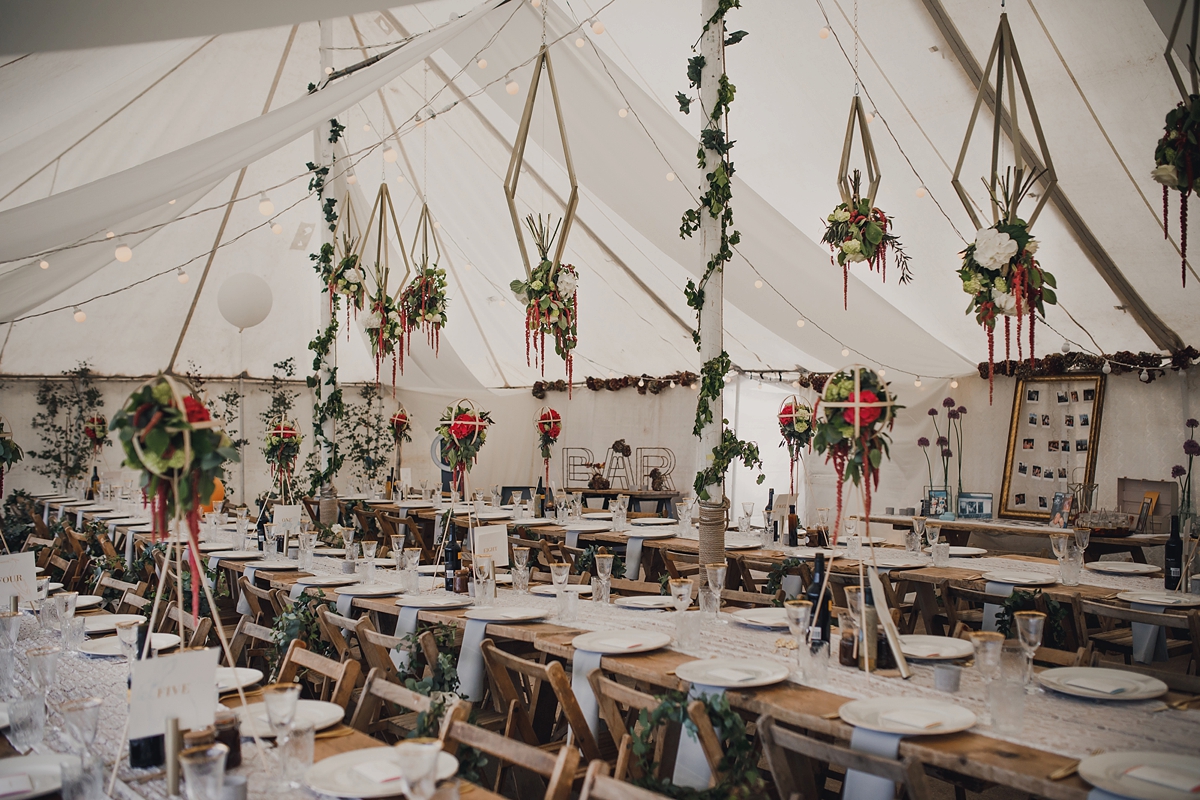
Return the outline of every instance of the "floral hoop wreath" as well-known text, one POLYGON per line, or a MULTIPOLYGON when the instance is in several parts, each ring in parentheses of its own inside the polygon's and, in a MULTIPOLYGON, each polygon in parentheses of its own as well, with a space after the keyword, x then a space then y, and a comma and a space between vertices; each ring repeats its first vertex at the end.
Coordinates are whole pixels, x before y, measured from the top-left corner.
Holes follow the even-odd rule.
POLYGON ((782 440, 781 445, 787 449, 789 457, 790 485, 790 493, 795 494, 796 490, 795 474, 797 463, 804 447, 808 446, 813 436, 813 412, 810 406, 794 394, 783 400, 777 415, 782 440))
POLYGON ((411 423, 408 413, 403 404, 399 404, 399 408, 389 419, 389 423, 392 433, 396 450, 395 465, 398 472, 402 462, 402 447, 405 442, 411 442, 411 423))
POLYGON ((886 382, 873 370, 861 365, 852 365, 840 370, 828 379, 817 409, 814 442, 815 449, 826 456, 837 472, 837 511, 831 543, 836 544, 843 508, 843 485, 848 480, 863 488, 865 514, 870 517, 871 491, 878 488, 879 471, 883 458, 889 454, 890 438, 887 432, 893 425, 895 412, 903 407, 896 404, 886 382))
POLYGON ((493 421, 487 411, 480 411, 471 400, 463 398, 454 402, 444 410, 437 429, 444 441, 447 460, 452 472, 452 483, 466 491, 466 477, 473 463, 477 461, 479 451, 485 442, 488 427, 493 421))
POLYGON ((4 470, 10 468, 23 459, 24 453, 22 449, 14 440, 12 427, 6 418, 0 415, 0 497, 3 497, 4 470))
POLYGON ((87 418, 84 423, 83 430, 84 435, 90 440, 93 451, 93 456, 98 455, 103 447, 107 437, 108 429, 108 420, 102 415, 94 415, 87 418))
POLYGON ((303 438, 295 424, 281 416, 269 429, 265 438, 264 454, 270 467, 272 483, 278 485, 280 502, 288 505, 294 497, 293 476, 303 438))
POLYGON ((562 418, 559 412, 547 406, 542 406, 535 418, 535 427, 538 434, 540 451, 544 461, 545 477, 545 486, 549 487, 549 464, 551 456, 551 447, 556 443, 562 432, 562 418))

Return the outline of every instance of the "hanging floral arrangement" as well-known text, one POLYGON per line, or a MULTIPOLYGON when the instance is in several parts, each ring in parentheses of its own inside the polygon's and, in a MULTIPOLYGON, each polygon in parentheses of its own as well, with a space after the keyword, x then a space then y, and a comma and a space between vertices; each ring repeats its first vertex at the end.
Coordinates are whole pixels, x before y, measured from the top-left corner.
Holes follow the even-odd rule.
POLYGON ((821 241, 829 246, 843 272, 843 292, 844 308, 848 306, 848 274, 851 263, 866 262, 872 272, 878 270, 886 283, 887 250, 891 248, 896 266, 900 269, 899 283, 908 284, 913 278, 908 259, 898 236, 891 232, 892 219, 871 203, 871 198, 860 198, 860 174, 857 169, 853 173, 851 202, 839 203, 826 219, 826 229, 821 241))
POLYGON ((368 312, 364 320, 365 333, 370 342, 376 368, 376 386, 380 381, 380 369, 385 360, 390 357, 392 361, 392 385, 394 393, 397 364, 400 357, 403 328, 402 316, 393 298, 388 294, 386 286, 386 277, 377 270, 376 289, 368 298, 368 312))
MULTIPOLYGON (((166 534, 169 520, 186 520, 187 534, 192 546, 188 548, 190 567, 193 575, 201 574, 196 559, 201 507, 210 503, 216 480, 224 477, 224 463, 240 461, 237 449, 201 400, 176 378, 160 374, 135 390, 114 418, 111 429, 117 433, 125 452, 124 465, 141 473, 140 483, 151 510, 153 540, 166 534)), ((199 580, 192 583, 192 614, 199 615, 199 580)))
POLYGON ((91 443, 93 451, 93 456, 99 454, 104 445, 107 437, 108 427, 108 420, 102 415, 94 415, 88 417, 85 421, 83 427, 83 433, 91 443))
POLYGON ((329 289, 331 297, 336 294, 346 297, 348 319, 352 309, 355 312, 363 310, 366 299, 366 274, 359 264, 360 255, 355 252, 356 243, 350 236, 343 234, 343 250, 346 254, 330 272, 329 289))
POLYGON ((782 439, 781 446, 786 447, 789 456, 790 478, 790 493, 795 494, 796 490, 795 481, 796 466, 802 450, 808 445, 813 435, 812 408, 793 394, 784 400, 778 413, 778 421, 782 439))
POLYGON ((493 421, 487 411, 479 411, 471 401, 463 399, 455 402, 445 409, 436 430, 442 437, 446 459, 452 470, 452 485, 460 487, 465 491, 465 477, 478 457, 478 453, 486 441, 488 427, 493 421))
POLYGON ((0 418, 0 497, 3 497, 3 489, 4 471, 12 467, 23 459, 24 453, 21 447, 14 441, 12 432, 6 429, 4 422, 0 418))
POLYGON ((1181 283, 1186 288, 1187 260, 1187 207, 1189 196, 1196 187, 1196 182, 1200 175, 1200 120, 1195 113, 1197 96, 1193 94, 1185 105, 1182 101, 1166 115, 1163 135, 1156 145, 1155 154, 1156 167, 1151 174, 1152 178, 1163 185, 1163 215, 1164 239, 1169 237, 1169 189, 1177 189, 1181 195, 1180 208, 1181 283))
MULTIPOLYGON (((411 352, 412 334, 419 328, 423 330, 429 345, 438 355, 440 344, 440 333, 447 320, 447 289, 446 272, 435 265, 417 271, 416 277, 403 289, 399 299, 399 308, 401 316, 401 340, 407 351, 411 352)), ((400 364, 402 373, 404 353, 400 352, 400 364)))
POLYGON ((395 443, 398 447, 405 442, 411 442, 411 436, 410 432, 411 424, 409 417, 405 408, 402 405, 397 412, 390 416, 389 423, 395 443))
POLYGON ((549 487, 549 464, 551 456, 551 448, 557 441, 562 431, 561 413, 545 405, 539 411, 535 424, 539 439, 540 452, 544 462, 545 476, 545 485, 549 487))
POLYGON ((526 219, 541 261, 532 271, 527 281, 514 280, 509 285, 520 303, 526 307, 525 333, 527 364, 539 367, 544 377, 547 355, 546 338, 549 334, 553 340, 555 353, 564 360, 569 388, 573 377, 573 351, 577 344, 577 296, 578 272, 574 266, 564 263, 556 264, 551 260, 550 251, 557 236, 561 219, 551 232, 549 225, 550 217, 529 215, 526 219))
POLYGON ((1042 269, 1034 255, 1039 244, 1031 235, 1025 222, 1019 219, 1011 223, 1003 219, 995 225, 978 231, 976 239, 963 253, 963 264, 959 271, 964 291, 972 297, 967 314, 974 312, 977 322, 987 331, 989 374, 989 403, 993 393, 995 332, 997 318, 1004 317, 1005 361, 1009 359, 1012 331, 1011 319, 1016 318, 1016 341, 1019 361, 1024 358, 1022 350, 1022 324, 1027 319, 1030 363, 1034 360, 1035 322, 1038 313, 1045 314, 1044 305, 1056 303, 1056 282, 1052 274, 1042 269))
POLYGON ((272 483, 277 486, 280 503, 289 504, 294 501, 293 477, 303 438, 295 426, 283 418, 267 430, 262 451, 270 468, 272 483))
POLYGON ((835 544, 842 514, 844 485, 848 480, 864 489, 864 510, 869 518, 872 490, 878 488, 880 466, 884 457, 889 457, 890 437, 888 433, 893 425, 895 412, 903 407, 896 404, 886 382, 873 370, 859 365, 838 371, 827 381, 823 395, 817 409, 813 444, 818 453, 825 454, 827 461, 833 464, 837 475, 836 516, 832 539, 835 544))

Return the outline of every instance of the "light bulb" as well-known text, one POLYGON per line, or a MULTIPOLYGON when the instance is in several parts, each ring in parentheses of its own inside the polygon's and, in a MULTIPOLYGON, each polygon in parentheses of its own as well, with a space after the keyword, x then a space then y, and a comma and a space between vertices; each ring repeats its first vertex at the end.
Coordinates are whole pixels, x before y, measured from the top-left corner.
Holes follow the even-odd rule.
POLYGON ((350 185, 354 185, 358 182, 357 175, 352 174, 347 177, 347 183, 350 185))
POLYGON ((798 379, 792 382, 791 385, 794 388, 798 388, 800 387, 800 383, 798 379))
POLYGON ((383 152, 383 158, 386 163, 394 163, 397 161, 398 155, 397 151, 391 147, 387 147, 383 152))
POLYGON ((872 111, 865 114, 865 120, 869 125, 875 117, 875 113, 876 112, 872 111))
POLYGON ((842 357, 847 357, 851 354, 848 348, 842 348, 841 353, 842 357))
POLYGON ((273 203, 264 193, 260 195, 260 202, 258 206, 260 214, 269 217, 274 213, 275 208, 273 203))
POLYGON ((364 123, 363 126, 363 131, 365 132, 369 132, 370 130, 370 124, 368 123, 364 123))
POLYGON ((272 222, 270 228, 273 234, 278 235, 282 233, 283 229, 281 224, 277 222, 272 222))
POLYGON ((616 375, 614 371, 610 370, 608 373, 608 378, 612 379, 616 377, 616 375))
POLYGON ((918 388, 922 386, 922 382, 919 377, 914 380, 914 386, 918 388))
POLYGON ((470 263, 468 263, 464 265, 464 270, 468 272, 472 271, 473 267, 470 263))
POLYGON ((1106 375, 1111 373, 1111 365, 1107 360, 1102 367, 1102 373, 1106 375))
POLYGON ((43 270, 48 269, 50 265, 48 261, 43 258, 39 263, 39 267, 43 270))
POLYGON ((882 378, 886 375, 886 370, 884 369, 878 369, 877 372, 878 376, 882 378))
POLYGON ((1149 382, 1149 375, 1148 370, 1144 369, 1140 372, 1139 377, 1142 382, 1149 382))
POLYGON ((105 234, 107 239, 111 239, 115 238, 115 234, 113 231, 109 231, 105 234))
POLYGON ((754 285, 755 289, 760 289, 764 286, 762 280, 755 280, 754 285))
POLYGON ((188 283, 189 279, 188 273, 181 268, 178 270, 177 279, 179 283, 184 284, 188 283))
POLYGON ((73 317, 77 323, 82 323, 86 321, 87 317, 86 313, 81 309, 78 306, 74 307, 74 312, 73 317))
POLYGON ((132 251, 130 247, 124 244, 120 244, 115 249, 114 254, 116 259, 120 262, 124 263, 130 261, 132 257, 132 251))
POLYGON ((668 172, 665 177, 668 182, 674 181, 676 177, 675 172, 668 172))
POLYGON ((958 388, 959 384, 959 383, 956 378, 950 381, 950 387, 956 389, 958 388))
POLYGON ((796 320, 796 326, 799 328, 803 328, 806 324, 804 319, 802 318, 796 320))
POLYGON ((724 377, 724 382, 727 384, 732 381, 734 377, 734 373, 727 373, 724 377))
POLYGON ((637 385, 640 387, 644 387, 645 383, 644 379, 640 378, 637 385))
POLYGON ((623 107, 618 110, 618 116, 625 119, 628 115, 628 110, 623 107))
POLYGON ((486 59, 480 58, 477 62, 477 67, 480 69, 486 69, 488 63, 486 59))
POLYGON ((531 3, 532 7, 536 8, 540 7, 541 3, 541 0, 531 0, 531 3))
POLYGON ((399 173, 396 177, 397 184, 398 183, 404 183, 405 179, 403 175, 399 173))
POLYGON ((924 198, 928 192, 924 186, 919 186, 915 192, 916 197, 920 198, 924 198))
POLYGON ((675 381, 671 380, 669 384, 669 388, 673 389, 676 385, 675 381))
POLYGON ((827 27, 821 27, 818 34, 820 39, 827 39, 830 34, 830 29, 827 27))
POLYGON ((334 71, 332 67, 325 67, 323 72, 327 75, 331 75, 334 71))
POLYGON ((512 95, 516 95, 519 91, 519 87, 518 83, 514 80, 510 79, 506 84, 505 88, 508 94, 512 95))
POLYGON ((585 40, 583 37, 579 37, 575 40, 575 44, 577 48, 582 48, 585 44, 585 40))
POLYGON ((436 231, 436 229, 440 229, 440 221, 434 221, 433 223, 433 227, 436 231))
POLYGON ((592 27, 593 32, 598 35, 605 33, 605 27, 603 23, 597 19, 593 22, 592 27))
POLYGON ((1061 350, 1064 354, 1070 352, 1070 345, 1068 341, 1064 340, 1061 346, 1061 350))
POLYGON ((171 199, 168 204, 171 205, 172 205, 176 204, 177 200, 175 199, 171 199))

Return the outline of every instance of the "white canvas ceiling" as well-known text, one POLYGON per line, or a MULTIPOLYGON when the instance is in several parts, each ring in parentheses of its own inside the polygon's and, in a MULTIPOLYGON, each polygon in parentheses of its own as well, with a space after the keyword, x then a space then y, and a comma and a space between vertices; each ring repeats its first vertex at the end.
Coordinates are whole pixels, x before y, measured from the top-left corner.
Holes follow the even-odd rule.
MULTIPOLYGON (((53 374, 87 358, 101 373, 146 374, 167 366, 242 165, 217 170, 200 142, 264 117, 264 107, 296 118, 394 69, 338 111, 359 214, 368 208, 381 178, 388 181, 410 236, 426 189, 450 282, 450 317, 438 359, 420 342, 400 386, 444 390, 528 385, 540 376, 525 363, 522 316, 506 286, 523 272, 501 186, 541 33, 541 10, 514 0, 490 9, 462 0, 436 0, 333 20, 334 67, 349 67, 405 34, 439 30, 310 98, 305 87, 320 78, 317 23, 168 41, 0 58, 0 226, 24 213, 33 225, 70 227, 78 218, 37 219, 46 200, 161 157, 178 166, 178 195, 136 212, 169 225, 138 235, 145 222, 106 210, 124 208, 140 186, 96 197, 88 212, 135 249, 130 263, 110 261, 111 240, 91 245, 101 261, 85 267, 60 254, 0 264, 0 290, 20 273, 5 334, 0 373, 53 374), (398 129, 400 159, 385 164, 378 142, 398 129), (439 36, 427 72, 413 54, 439 36), (412 120, 426 104, 439 114, 420 128, 412 120), (70 309, 81 302, 88 321, 74 323, 70 309), (520 85, 515 97, 504 91, 506 73, 520 85), (186 285, 175 280, 178 265, 190 274, 186 285)), ((986 339, 969 316, 957 277, 958 253, 975 234, 949 183, 975 93, 921 0, 860 2, 861 73, 884 178, 877 204, 893 216, 917 274, 909 287, 864 271, 850 277, 848 312, 841 307, 841 273, 820 243, 822 221, 839 198, 834 182, 854 80, 846 54, 853 50, 850 0, 755 1, 730 16, 750 37, 728 51, 727 71, 738 89, 733 111, 736 222, 744 240, 725 277, 727 350, 742 369, 825 369, 853 360, 886 367, 894 378, 964 375, 986 356, 986 339), (825 12, 836 36, 821 39, 825 12)), ((681 287, 703 264, 698 242, 678 239, 679 217, 696 192, 695 115, 683 117, 674 101, 699 24, 697 4, 671 0, 549 1, 548 32, 552 51, 582 197, 567 259, 580 267, 580 338, 575 375, 657 374, 698 367, 681 287), (596 14, 607 30, 597 36, 588 23, 596 14)), ((1179 289, 1178 229, 1163 240, 1160 189, 1148 177, 1163 115, 1178 98, 1161 55, 1167 38, 1144 3, 1116 0, 1017 0, 1008 9, 1063 191, 1136 291, 1185 344, 1200 340, 1200 318, 1189 310, 1198 279, 1179 289)), ((323 298, 307 255, 319 246, 317 200, 306 197, 314 137, 303 133, 252 153, 178 361, 213 375, 268 375, 273 363, 292 355, 306 368, 323 298), (274 307, 266 322, 239 335, 217 312, 217 288, 238 271, 262 275, 272 286, 274 307), (273 236, 257 206, 262 190, 269 194, 284 232, 273 236)), ((1049 205, 1036 225, 1043 265, 1057 276, 1064 308, 1048 309, 1049 325, 1090 351, 1151 350, 1156 347, 1101 277, 1060 213, 1049 205)), ((566 179, 542 92, 521 183, 521 213, 559 212, 566 179)), ((964 0, 944 0, 945 9, 977 60, 985 62, 999 12, 964 0)), ((375 377, 370 353, 357 325, 339 337, 338 359, 344 381, 375 377)), ((982 137, 969 153, 963 182, 981 207, 987 154, 982 137)), ((1038 353, 1057 350, 1062 338, 1039 326, 1038 353)), ((563 377, 553 358, 546 378, 563 377)))

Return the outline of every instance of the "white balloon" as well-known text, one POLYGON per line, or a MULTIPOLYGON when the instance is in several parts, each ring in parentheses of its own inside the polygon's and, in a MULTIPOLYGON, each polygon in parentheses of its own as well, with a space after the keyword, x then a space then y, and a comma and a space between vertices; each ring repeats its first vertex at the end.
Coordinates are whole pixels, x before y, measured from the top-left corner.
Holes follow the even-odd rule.
POLYGON ((273 299, 271 288, 263 278, 249 273, 240 273, 231 276, 224 281, 220 288, 217 299, 219 309, 223 317, 236 328, 243 329, 253 327, 262 322, 268 315, 272 307, 273 299))

